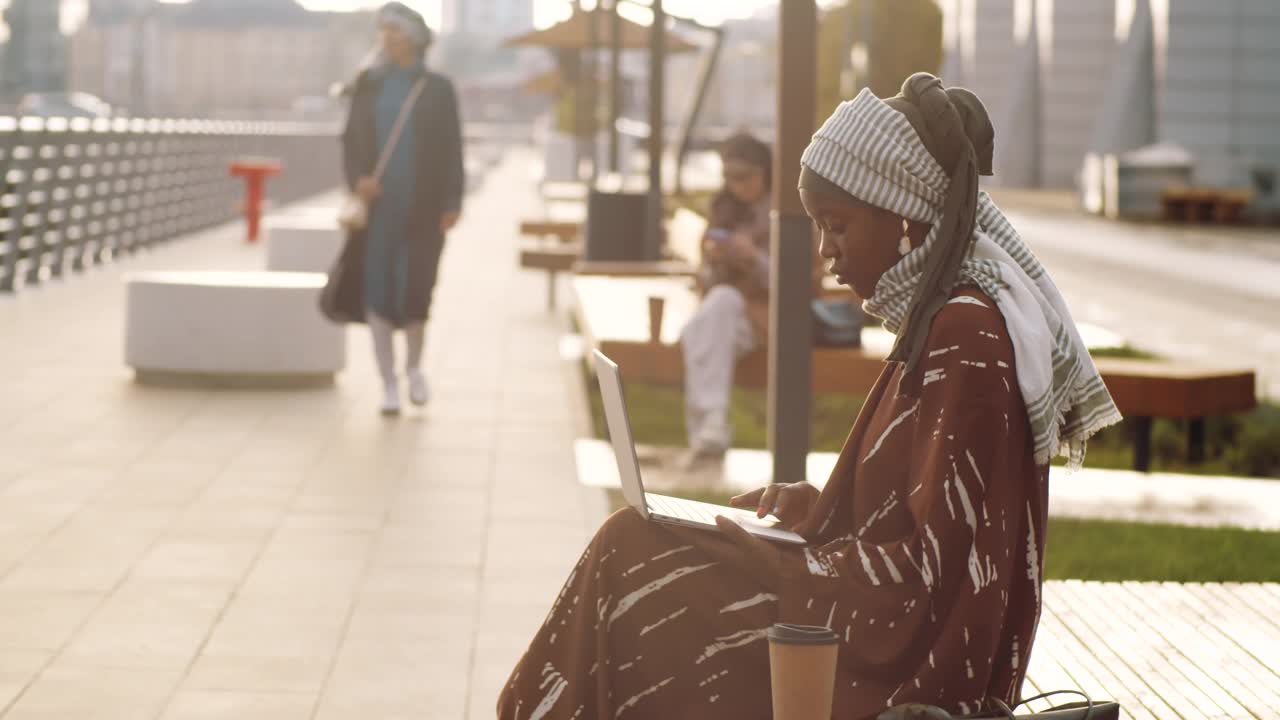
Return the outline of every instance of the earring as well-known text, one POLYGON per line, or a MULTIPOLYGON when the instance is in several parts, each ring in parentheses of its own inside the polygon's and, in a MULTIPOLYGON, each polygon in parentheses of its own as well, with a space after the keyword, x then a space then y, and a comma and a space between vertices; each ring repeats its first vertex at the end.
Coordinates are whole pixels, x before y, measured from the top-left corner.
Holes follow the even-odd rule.
POLYGON ((911 239, 909 235, 909 230, 908 221, 904 218, 902 222, 903 231, 903 235, 900 241, 898 249, 901 256, 907 256, 911 251, 911 239))

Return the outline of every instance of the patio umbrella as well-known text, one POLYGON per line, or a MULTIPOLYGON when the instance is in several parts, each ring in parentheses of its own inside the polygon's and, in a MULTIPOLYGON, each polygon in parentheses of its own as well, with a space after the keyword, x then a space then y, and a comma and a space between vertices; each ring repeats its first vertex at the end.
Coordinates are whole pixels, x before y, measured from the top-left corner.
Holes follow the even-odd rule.
POLYGON ((564 73, 558 67, 551 70, 535 74, 527 79, 524 84, 524 90, 528 93, 554 95, 560 92, 565 84, 564 73))
MULTIPOLYGON (((552 26, 508 39, 503 43, 503 47, 539 47, 558 50, 588 50, 593 48, 590 22, 592 12, 575 11, 571 17, 552 26)), ((650 28, 620 17, 621 33, 620 48, 625 49, 648 49, 650 45, 650 28)), ((610 30, 611 19, 602 14, 598 19, 595 48, 602 49, 609 47, 612 41, 610 30)), ((696 50, 698 46, 670 33, 666 43, 666 52, 682 52, 696 50)))

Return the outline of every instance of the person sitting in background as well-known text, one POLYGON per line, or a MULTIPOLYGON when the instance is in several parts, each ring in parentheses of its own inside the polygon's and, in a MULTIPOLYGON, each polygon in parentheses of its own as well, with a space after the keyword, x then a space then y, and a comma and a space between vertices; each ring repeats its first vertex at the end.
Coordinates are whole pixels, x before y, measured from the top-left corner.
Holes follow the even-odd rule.
POLYGON ((680 336, 685 368, 685 412, 690 452, 682 461, 687 468, 701 459, 721 457, 730 445, 731 431, 728 415, 734 367, 739 359, 759 346, 767 329, 772 158, 770 146, 744 132, 732 136, 721 146, 724 186, 712 203, 709 227, 703 240, 703 264, 697 277, 704 297, 680 336))

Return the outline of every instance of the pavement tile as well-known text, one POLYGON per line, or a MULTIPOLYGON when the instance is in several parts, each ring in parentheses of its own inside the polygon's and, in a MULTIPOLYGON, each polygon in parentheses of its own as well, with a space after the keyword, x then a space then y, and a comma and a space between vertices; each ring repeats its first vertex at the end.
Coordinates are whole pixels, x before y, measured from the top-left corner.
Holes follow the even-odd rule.
POLYGON ((310 720, 316 702, 316 694, 245 692, 239 691, 182 690, 176 695, 159 719, 164 720, 310 720))
POLYGON ((5 713, 4 720, 66 720, 88 718, 95 720, 134 720, 156 717, 181 678, 180 672, 113 668, 56 661, 37 678, 5 713))

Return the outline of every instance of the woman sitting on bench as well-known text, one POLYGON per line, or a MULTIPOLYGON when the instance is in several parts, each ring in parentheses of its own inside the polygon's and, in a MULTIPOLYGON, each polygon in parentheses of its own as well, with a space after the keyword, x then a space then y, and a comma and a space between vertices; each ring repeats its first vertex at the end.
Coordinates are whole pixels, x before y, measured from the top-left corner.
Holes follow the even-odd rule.
POLYGON ((734 367, 740 358, 758 347, 767 326, 769 274, 769 249, 772 160, 769 146, 744 132, 730 137, 721 147, 724 187, 712 203, 709 227, 703 240, 703 264, 697 277, 704 297, 680 336, 685 366, 685 415, 690 451, 680 462, 688 470, 703 459, 719 459, 729 447, 731 436, 728 414, 734 367))
POLYGON ((882 101, 866 90, 837 109, 802 156, 801 199, 822 232, 821 253, 838 277, 868 299, 864 305, 898 335, 888 366, 871 391, 823 491, 804 483, 770 486, 734 499, 734 504, 772 514, 810 541, 806 547, 773 545, 721 516, 718 533, 654 525, 629 508, 614 514, 596 534, 497 702, 499 717, 591 720, 640 718, 761 719, 770 713, 770 673, 766 632, 775 621, 830 626, 839 636, 833 716, 850 720, 873 718, 891 706, 920 702, 962 714, 990 708, 989 697, 1011 703, 1019 697, 1039 618, 1050 458, 1064 452, 1078 466, 1092 433, 1120 419, 1062 299, 1044 269, 987 194, 978 192, 978 175, 990 172, 993 131, 982 103, 968 90, 947 89, 931 74, 909 77, 900 95, 882 101))

